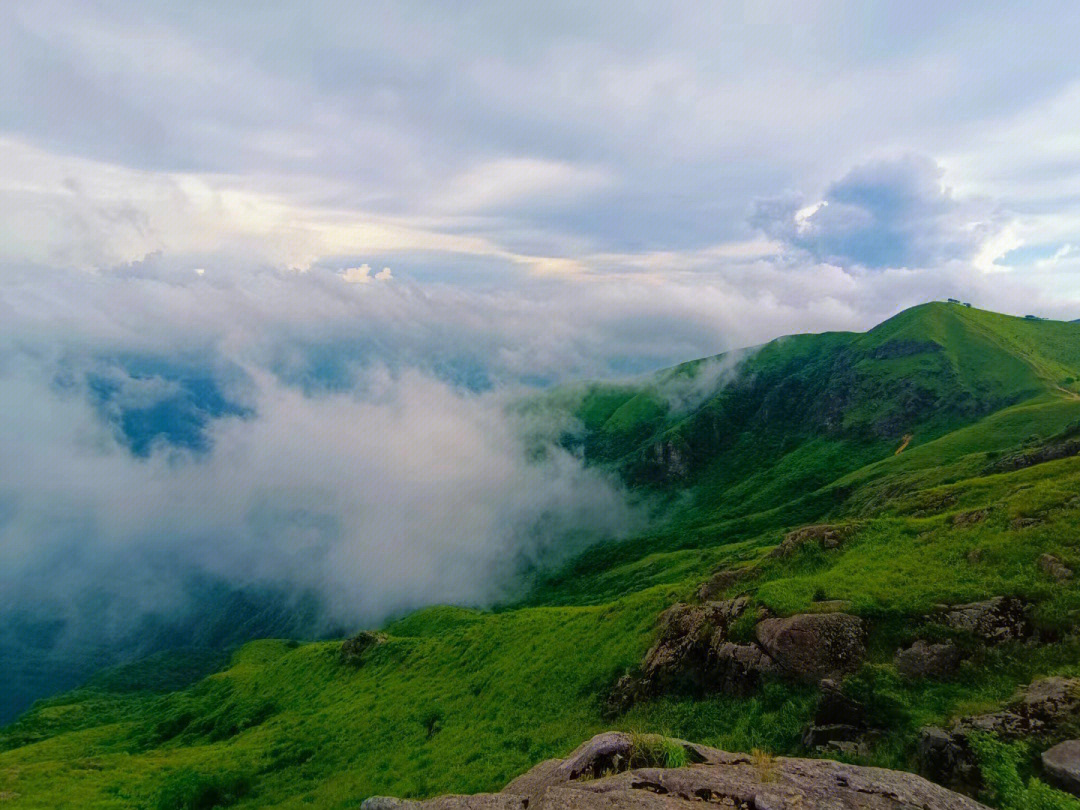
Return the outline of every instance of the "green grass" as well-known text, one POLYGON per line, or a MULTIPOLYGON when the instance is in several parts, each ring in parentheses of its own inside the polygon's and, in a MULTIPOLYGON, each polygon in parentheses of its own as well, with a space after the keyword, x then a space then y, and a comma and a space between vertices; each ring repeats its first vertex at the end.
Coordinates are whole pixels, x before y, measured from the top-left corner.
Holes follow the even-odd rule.
MULTIPOLYGON (((18 795, 16 807, 194 808, 215 806, 352 808, 372 793, 410 797, 493 790, 542 759, 565 754, 593 733, 612 727, 632 731, 642 761, 677 767, 687 755, 670 737, 759 754, 803 754, 800 735, 814 713, 816 686, 771 680, 747 697, 664 695, 612 717, 604 701, 616 679, 636 666, 655 637, 657 616, 720 568, 751 567, 755 574, 730 589, 781 615, 807 610, 820 600, 842 600, 869 624, 869 660, 844 686, 888 732, 862 762, 912 769, 919 727, 1003 705, 1019 685, 1045 674, 1080 675, 1080 642, 1067 633, 1080 615, 1080 576, 1059 584, 1036 564, 1048 552, 1080 572, 1080 456, 994 473, 995 461, 1061 435, 1080 420, 1080 402, 1066 390, 1080 374, 1080 327, 935 304, 906 311, 866 334, 840 333, 784 338, 727 362, 736 372, 720 390, 684 409, 671 407, 671 388, 707 372, 704 360, 661 373, 640 385, 593 385, 555 392, 552 399, 575 411, 584 435, 574 437, 590 462, 614 468, 658 510, 653 526, 638 536, 590 549, 558 570, 542 573, 519 601, 489 612, 437 606, 401 618, 382 628, 389 637, 356 668, 339 663, 340 642, 252 641, 225 662, 211 654, 173 653, 105 672, 80 689, 42 702, 0 734, 0 795, 18 795), (1001 593, 1030 599, 1046 644, 976 649, 953 681, 908 682, 892 666, 893 650, 913 639, 913 628, 939 603, 973 601, 1001 593), (854 529, 837 550, 808 546, 785 559, 767 556, 791 528, 818 521, 849 522, 854 529), (656 446, 667 444, 683 453, 685 471, 675 476, 655 463, 656 446), (957 523, 956 515, 985 509, 981 522, 957 523), (907 432, 914 438, 901 455, 894 452, 907 432)), ((1029 750, 989 742, 979 751, 991 802, 1003 808, 1076 807, 1037 779, 1029 750)), ((748 637, 753 628, 744 621, 734 633, 748 637)))

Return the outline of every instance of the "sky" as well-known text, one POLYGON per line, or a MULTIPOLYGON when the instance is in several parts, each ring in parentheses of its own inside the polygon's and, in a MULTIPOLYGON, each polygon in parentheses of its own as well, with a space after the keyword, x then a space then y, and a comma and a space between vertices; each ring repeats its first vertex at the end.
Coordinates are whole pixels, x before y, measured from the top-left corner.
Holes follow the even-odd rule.
POLYGON ((795 332, 868 328, 909 305, 951 297, 1012 314, 1080 319, 1080 8, 1071 2, 354 3, 13 1, 0 4, 0 549, 0 612, 18 609, 75 619, 71 593, 97 593, 116 624, 181 599, 162 559, 214 576, 318 591, 337 621, 371 621, 431 600, 481 604, 505 597, 519 562, 543 560, 570 526, 609 538, 634 530, 640 519, 618 484, 558 448, 557 437, 575 429, 561 414, 525 421, 511 404, 539 388, 585 379, 626 377, 795 332), (543 464, 522 448, 544 445, 543 464))

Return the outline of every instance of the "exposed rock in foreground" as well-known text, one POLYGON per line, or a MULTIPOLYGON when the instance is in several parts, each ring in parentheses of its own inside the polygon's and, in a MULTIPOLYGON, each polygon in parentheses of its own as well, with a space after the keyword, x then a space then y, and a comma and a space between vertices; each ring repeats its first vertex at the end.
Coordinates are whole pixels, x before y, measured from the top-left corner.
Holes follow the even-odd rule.
POLYGON ((1055 746, 1042 754, 1041 760, 1044 772, 1051 782, 1061 788, 1080 796, 1080 740, 1069 740, 1055 746))
POLYGON ((559 810, 631 808, 638 810, 674 810, 699 806, 702 801, 745 810, 768 810, 822 808, 841 810, 887 810, 916 807, 925 810, 977 810, 985 806, 913 774, 821 760, 755 757, 729 753, 680 741, 669 741, 665 744, 682 748, 688 765, 676 769, 636 764, 646 758, 629 735, 610 731, 585 743, 566 758, 546 761, 511 782, 501 793, 466 796, 445 796, 421 802, 374 797, 363 803, 362 810, 559 810))
POLYGON ((966 736, 973 732, 992 734, 1003 740, 1023 738, 1058 740, 1064 735, 1072 734, 1080 730, 1080 680, 1055 676, 1036 680, 1023 689, 1004 709, 996 712, 959 718, 950 730, 928 727, 921 730, 920 757, 923 771, 936 780, 958 787, 972 789, 978 785, 979 773, 966 736))

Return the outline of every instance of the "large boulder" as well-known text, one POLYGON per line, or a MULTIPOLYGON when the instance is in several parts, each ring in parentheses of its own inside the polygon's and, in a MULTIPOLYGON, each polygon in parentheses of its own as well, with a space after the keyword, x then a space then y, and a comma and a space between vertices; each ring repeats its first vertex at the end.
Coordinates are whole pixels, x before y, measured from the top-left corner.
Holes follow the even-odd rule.
POLYGON ((718 602, 707 602, 701 605, 677 604, 662 613, 660 637, 646 655, 641 667, 643 679, 654 692, 676 689, 704 690, 709 687, 710 663, 714 648, 722 644, 732 623, 739 618, 749 605, 747 596, 718 602))
POLYGON ((907 648, 897 652, 894 658, 894 664, 901 674, 911 679, 920 679, 925 678, 944 679, 954 674, 958 668, 962 657, 960 649, 952 642, 933 644, 920 639, 907 648))
POLYGON ((860 664, 865 654, 863 621, 858 617, 843 613, 801 614, 785 618, 767 619, 758 623, 755 629, 758 642, 780 670, 791 677, 817 681, 829 675, 854 671, 860 664))
POLYGON ((969 633, 990 644, 995 644, 1022 639, 1030 635, 1029 607, 1025 602, 1014 597, 1003 597, 999 596, 983 601, 952 606, 944 609, 938 618, 940 622, 953 629, 969 633))
POLYGON ((1044 773, 1048 781, 1060 788, 1080 796, 1080 740, 1072 739, 1061 743, 1044 752, 1041 758, 1044 773))
POLYGON ((745 613, 750 603, 746 596, 718 602, 707 602, 701 605, 677 604, 662 614, 659 638, 642 660, 640 677, 624 676, 616 684, 607 703, 612 712, 620 712, 644 697, 665 692, 686 692, 695 693, 720 692, 741 694, 754 687, 763 673, 776 669, 768 655, 757 644, 740 644, 729 642, 727 636, 733 622, 745 613))
POLYGON ((680 741, 668 742, 685 748, 689 765, 677 768, 632 767, 634 741, 626 735, 607 733, 586 743, 565 759, 544 762, 513 781, 500 793, 475 796, 446 796, 421 802, 408 802, 377 797, 364 801, 362 810, 602 810, 696 810, 704 802, 725 807, 764 810, 820 808, 824 810, 907 810, 916 807, 926 810, 985 810, 980 803, 909 773, 851 765, 827 760, 793 759, 732 754, 680 741))

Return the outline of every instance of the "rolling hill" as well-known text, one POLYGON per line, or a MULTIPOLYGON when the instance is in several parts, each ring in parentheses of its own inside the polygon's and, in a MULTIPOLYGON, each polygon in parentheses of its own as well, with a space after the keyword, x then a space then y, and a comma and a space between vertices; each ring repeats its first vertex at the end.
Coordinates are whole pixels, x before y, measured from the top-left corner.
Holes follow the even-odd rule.
MULTIPOLYGON (((564 439, 591 463, 615 470, 654 517, 647 530, 624 541, 592 546, 559 570, 539 572, 519 600, 486 612, 443 606, 420 611, 359 639, 355 654, 343 656, 342 642, 254 641, 236 651, 228 664, 208 676, 184 651, 103 672, 76 691, 42 701, 0 733, 0 796, 18 807, 353 807, 373 793, 416 797, 496 789, 542 759, 563 755, 584 738, 610 727, 677 736, 732 750, 827 756, 909 770, 927 769, 925 730, 1000 711, 1018 690, 1042 677, 1080 677, 1080 587, 1072 573, 1080 557, 1080 324, 1018 318, 935 302, 905 311, 868 332, 791 336, 750 350, 694 361, 632 383, 584 385, 557 390, 529 404, 573 412, 582 427, 564 439), (859 653, 833 683, 796 674, 762 627, 846 616, 860 628, 859 653), (726 681, 715 676, 722 646, 768 653, 769 667, 726 681), (679 629, 711 610, 730 614, 720 645, 679 629), (841 741, 818 732, 831 699, 858 711, 841 741), (927 648, 947 650, 950 664, 915 672, 909 662, 927 648)), ((969 741, 973 775, 964 788, 999 807, 1080 807, 1040 779, 1036 755, 1060 729, 1046 723, 1037 734, 976 733, 969 741)))

